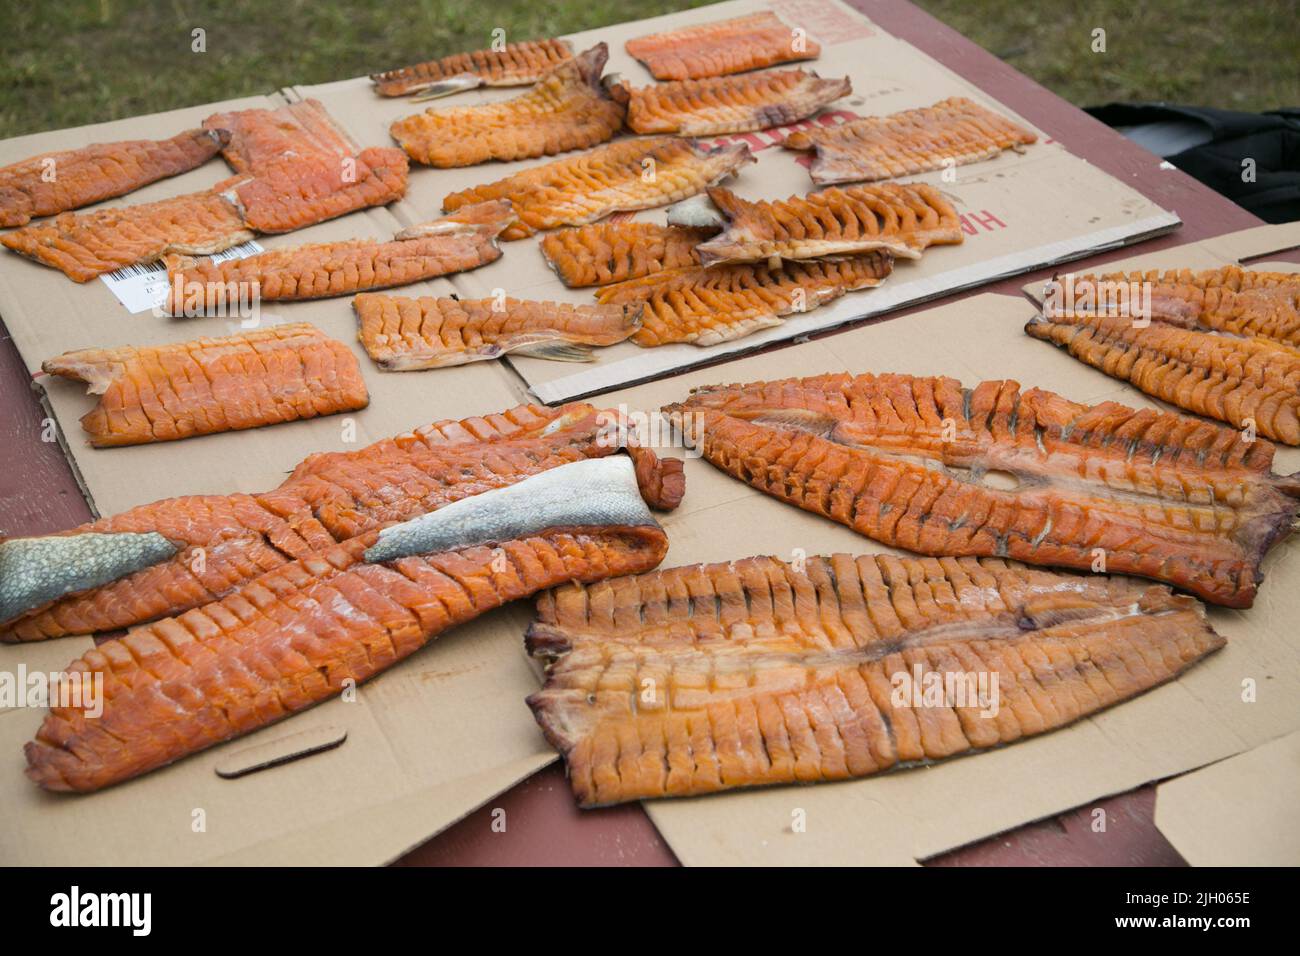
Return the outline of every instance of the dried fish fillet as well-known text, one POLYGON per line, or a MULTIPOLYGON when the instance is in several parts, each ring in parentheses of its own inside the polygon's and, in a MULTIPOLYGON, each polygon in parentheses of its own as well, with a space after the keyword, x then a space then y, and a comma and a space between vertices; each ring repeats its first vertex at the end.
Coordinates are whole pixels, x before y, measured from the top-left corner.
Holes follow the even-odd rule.
POLYGON ((1300 445, 1300 350, 1262 337, 1249 338, 1226 333, 1196 331, 1154 320, 1147 326, 1136 326, 1131 316, 1078 314, 1035 318, 1024 327, 1028 335, 1054 344, 1085 363, 1180 408, 1242 428, 1252 427, 1258 434, 1291 445, 1300 445))
MULTIPOLYGON (((354 451, 315 454, 302 461, 279 488, 258 494, 203 495, 164 499, 54 535, 0 541, 0 641, 24 641, 115 630, 184 611, 224 597, 265 572, 362 534, 433 511, 451 502, 514 483, 560 465, 617 453, 624 437, 611 427, 619 417, 582 402, 554 408, 526 404, 486 417, 440 421, 354 451)), ((655 507, 669 509, 679 504, 684 488, 681 461, 657 458, 650 449, 634 447, 631 452, 643 497, 655 507)))
POLYGON ((539 231, 589 223, 615 212, 640 210, 673 203, 695 194, 737 172, 742 165, 756 161, 745 143, 707 149, 692 141, 668 136, 617 141, 573 157, 523 171, 503 180, 451 194, 442 203, 448 213, 468 204, 501 199, 509 200, 520 219, 502 235, 507 240, 523 238, 539 231))
POLYGON ((600 78, 608 57, 608 47, 602 42, 574 58, 560 64, 522 95, 502 102, 468 107, 432 109, 398 120, 389 127, 392 136, 415 162, 442 168, 470 166, 494 160, 515 161, 591 147, 611 139, 622 127, 627 108, 610 94, 600 78))
POLYGON ((1257 591, 1263 556, 1290 531, 1300 495, 1300 480, 1271 473, 1274 448, 1268 441, 1243 442, 1236 432, 1193 418, 1105 402, 1089 407, 1036 388, 1023 392, 1013 381, 987 381, 969 390, 953 379, 887 375, 827 375, 704 389, 666 410, 713 465, 773 496, 829 518, 884 543, 924 554, 998 556, 1039 564, 1138 575, 1171 584, 1212 603, 1249 608, 1257 591))
MULTIPOLYGON (((782 201, 747 202, 723 187, 712 187, 706 192, 723 233, 697 246, 696 253, 703 265, 766 260, 793 260, 885 250, 898 257, 919 258, 923 250, 934 244, 959 244, 964 240, 957 212, 936 188, 923 183, 865 185, 845 189, 833 188, 782 201)), ((699 209, 690 211, 691 222, 701 222, 699 209)), ((669 222, 675 222, 679 207, 668 211, 669 222)))
POLYGON ((516 218, 506 201, 464 207, 459 213, 400 231, 392 241, 360 240, 313 244, 269 251, 241 259, 218 262, 178 256, 165 257, 170 289, 167 307, 173 316, 219 313, 239 302, 313 299, 352 294, 364 290, 397 286, 480 267, 501 257, 497 236, 516 218))
POLYGON ((645 65, 656 80, 687 80, 737 73, 787 62, 814 59, 820 55, 820 45, 801 30, 792 29, 770 10, 754 15, 709 23, 674 31, 644 36, 628 41, 625 46, 627 52, 645 65))
POLYGON ((357 155, 359 146, 333 119, 319 100, 307 99, 273 109, 258 108, 217 113, 210 116, 203 123, 204 129, 227 132, 228 142, 223 151, 224 158, 237 173, 260 176, 284 171, 305 160, 322 157, 339 161, 357 155))
POLYGON ((545 686, 528 701, 548 740, 566 759, 571 788, 583 808, 648 798, 705 794, 741 787, 850 779, 996 747, 1057 729, 1165 683, 1227 643, 1208 623, 1200 603, 1160 587, 1120 578, 1088 578, 989 559, 834 555, 808 558, 799 570, 768 556, 677 568, 543 593, 526 642, 531 652, 549 663, 545 686))
POLYGON ((825 184, 894 178, 943 167, 977 162, 995 157, 1004 150, 1034 143, 1037 135, 966 98, 953 97, 924 108, 903 111, 881 117, 867 117, 832 128, 790 133, 782 145, 792 150, 817 150, 810 172, 814 183, 825 184))
POLYGON ((1096 275, 1069 275, 1058 278, 1057 285, 1069 295, 1057 307, 1061 312, 1105 312, 1131 290, 1148 290, 1149 317, 1162 322, 1192 329, 1266 338, 1285 345, 1300 347, 1300 274, 1260 271, 1229 265, 1217 269, 1196 271, 1186 269, 1163 271, 1154 270, 1096 275))
POLYGON ((628 89, 627 126, 638 134, 667 133, 684 136, 711 136, 747 132, 785 125, 810 117, 830 103, 852 93, 850 79, 821 79, 814 73, 793 70, 763 72, 734 76, 682 81, 628 89))
POLYGON ((42 154, 0 169, 0 227, 25 226, 32 218, 49 216, 122 195, 159 180, 191 170, 215 156, 229 142, 229 132, 193 129, 166 140, 137 140, 91 145, 77 149, 42 154))
POLYGON ((12 250, 61 271, 76 282, 86 282, 102 274, 135 264, 154 261, 169 253, 211 255, 253 238, 235 204, 217 191, 188 194, 152 203, 94 210, 88 213, 66 213, 0 236, 0 243, 12 250))
POLYGON ((296 322, 219 338, 207 338, 161 346, 77 350, 43 362, 43 372, 88 383, 88 393, 101 396, 95 408, 80 419, 93 447, 106 447, 150 443, 263 426, 364 408, 369 400, 356 357, 344 344, 325 335, 310 324, 296 322))
POLYGON ((703 347, 740 338, 765 328, 781 325, 785 314, 810 311, 851 291, 878 286, 892 271, 892 259, 887 253, 875 252, 853 257, 787 263, 773 270, 767 263, 688 268, 598 289, 595 297, 603 304, 645 303, 641 328, 631 340, 646 348, 684 341, 703 347))
POLYGON ((586 581, 652 569, 665 555, 668 542, 639 495, 631 462, 622 457, 575 463, 308 556, 275 569, 221 601, 142 627, 85 653, 67 671, 103 681, 102 713, 94 717, 77 707, 54 707, 26 751, 28 776, 45 789, 87 792, 116 784, 294 714, 390 667, 445 631, 508 602, 569 580, 586 581))
POLYGON ((502 50, 480 50, 453 55, 371 75, 377 94, 388 97, 404 96, 414 93, 423 94, 417 99, 430 99, 482 86, 497 87, 529 85, 572 56, 572 46, 565 40, 550 39, 507 44, 502 50))
POLYGON ((446 367, 495 358, 511 353, 561 361, 592 361, 591 346, 611 346, 628 338, 639 326, 640 306, 594 306, 511 299, 464 300, 428 297, 414 298, 363 293, 354 299, 359 339, 372 359, 384 370, 405 371, 446 367))
POLYGON ((542 238, 540 248, 548 264, 568 287, 585 287, 611 284, 700 264, 694 248, 715 233, 715 229, 659 225, 645 222, 608 222, 551 232, 542 238))

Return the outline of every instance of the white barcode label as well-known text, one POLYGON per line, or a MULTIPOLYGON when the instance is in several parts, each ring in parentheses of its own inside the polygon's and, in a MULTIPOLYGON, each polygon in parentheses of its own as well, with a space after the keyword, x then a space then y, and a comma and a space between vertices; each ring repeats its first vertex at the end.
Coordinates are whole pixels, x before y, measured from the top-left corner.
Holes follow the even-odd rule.
MULTIPOLYGON (((132 314, 148 311, 165 304, 168 288, 166 267, 160 262, 129 266, 102 276, 102 280, 122 305, 132 314)), ((246 258, 264 251, 263 247, 256 241, 251 240, 209 257, 215 262, 246 258)))

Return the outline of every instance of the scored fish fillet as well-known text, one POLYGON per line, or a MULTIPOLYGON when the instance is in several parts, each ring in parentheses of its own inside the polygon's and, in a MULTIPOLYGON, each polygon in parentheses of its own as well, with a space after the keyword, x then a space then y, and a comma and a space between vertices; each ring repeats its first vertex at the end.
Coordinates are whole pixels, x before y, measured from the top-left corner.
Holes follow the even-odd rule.
MULTIPOLYGON (((898 257, 919 258, 923 250, 936 244, 960 244, 964 239, 957 211, 936 188, 922 183, 865 185, 845 189, 833 188, 781 201, 747 202, 723 187, 712 187, 706 192, 724 232, 698 245, 696 253, 703 265, 780 259, 793 260, 885 250, 898 257)), ((697 208, 688 211, 693 223, 708 212, 697 208)), ((681 205, 669 211, 669 222, 685 211, 681 205)))
POLYGON ((737 73, 787 62, 814 59, 820 55, 820 45, 802 31, 793 29, 770 10, 757 14, 636 38, 625 43, 626 52, 643 63, 656 80, 687 80, 737 73))
POLYGON ((529 85, 572 56, 572 48, 568 41, 555 39, 506 44, 502 50, 480 50, 453 55, 371 75, 377 94, 388 97, 403 96, 414 93, 424 94, 420 98, 432 98, 482 86, 512 86, 529 85))
POLYGON ((886 544, 925 554, 999 556, 1045 565, 1140 575, 1186 589, 1208 602, 1249 608, 1257 591, 1263 556, 1291 530, 1300 494, 1300 480, 1271 473, 1274 446, 1267 441, 1243 442, 1236 432, 1194 418, 1105 402, 1090 406, 1010 381, 986 381, 969 390, 954 379, 841 374, 702 389, 665 410, 716 467, 772 496, 837 521, 886 544))
POLYGON ((176 256, 165 256, 169 288, 168 309, 173 316, 190 316, 221 311, 234 303, 252 300, 303 300, 345 295, 368 289, 392 287, 480 267, 502 256, 496 237, 516 218, 507 202, 491 202, 462 208, 457 214, 402 230, 391 241, 359 240, 313 244, 268 251, 249 257, 221 262, 176 256))
POLYGON ((391 125, 390 134, 416 163, 443 168, 470 166, 494 160, 515 161, 591 147, 611 139, 622 127, 627 107, 613 97, 600 78, 609 54, 606 44, 602 43, 558 65, 526 92, 510 100, 476 106, 433 109, 398 120, 391 125))
POLYGON ((77 149, 45 153, 0 169, 0 227, 24 226, 33 218, 49 216, 122 195, 159 180, 191 170, 215 156, 229 142, 229 133, 221 130, 192 129, 165 140, 137 140, 91 145, 77 149))
POLYGON ((1085 363, 1180 408, 1242 428, 1250 428, 1266 437, 1291 445, 1300 445, 1300 349, 1262 338, 1193 330, 1154 320, 1147 326, 1135 326, 1133 318, 1127 315, 1081 314, 1033 318, 1024 328, 1030 336, 1052 343, 1085 363))
POLYGON ((742 75, 682 81, 628 89, 627 126, 637 133, 669 133, 684 136, 709 136, 747 132, 785 125, 811 116, 830 103, 853 92, 849 78, 825 79, 799 70, 762 72, 742 75))
MULTIPOLYGON (((177 613, 223 597, 264 572, 360 534, 433 511, 453 501, 517 482, 562 464, 614 454, 624 442, 616 427, 619 413, 576 402, 555 409, 525 404, 492 416, 440 421, 354 451, 315 454, 302 461, 278 488, 258 494, 203 495, 163 499, 53 535, 0 541, 0 641, 25 641, 114 630, 177 613)), ((681 460, 657 458, 648 448, 630 448, 644 498, 657 508, 675 508, 685 491, 681 460)))
POLYGON ((1036 142, 1036 134, 964 97, 952 97, 928 107, 850 121, 837 127, 791 133, 782 144, 790 150, 817 150, 810 170, 813 181, 818 184, 886 179, 993 158, 1003 151, 1036 142))
POLYGON ((692 267, 600 288, 595 297, 603 304, 645 303, 641 328, 631 339, 644 348, 686 341, 702 348, 742 337, 762 329, 783 324, 782 316, 809 311, 846 293, 879 285, 892 272, 892 257, 883 251, 850 257, 786 263, 773 270, 766 262, 710 267, 692 267))
POLYGON ((554 231, 542 237, 540 248, 548 264, 568 287, 584 287, 606 285, 700 264, 695 248, 717 231, 712 228, 665 226, 643 222, 607 222, 554 231))
POLYGON ((798 569, 769 556, 676 568, 543 593, 526 641, 530 652, 548 662, 545 686, 527 700, 550 743, 564 756, 573 793, 583 808, 647 798, 706 794, 738 787, 845 780, 995 747, 1054 730, 1165 683, 1227 642, 1209 625, 1199 602, 1135 580, 1051 572, 990 558, 922 558, 839 554, 808 557, 798 569))
POLYGON ((473 300, 425 297, 415 298, 363 293, 353 301, 358 321, 358 337, 371 358, 384 370, 405 371, 446 367, 490 359, 509 353, 563 361, 592 361, 591 346, 609 346, 625 340, 639 327, 641 306, 588 305, 496 298, 473 300))
POLYGON ((742 165, 756 161, 744 143, 708 149, 693 141, 674 137, 651 137, 617 141, 584 153, 523 171, 503 180, 453 193, 444 199, 443 208, 450 213, 468 204, 501 199, 509 200, 520 219, 502 235, 506 240, 521 239, 539 231, 570 225, 583 225, 618 211, 632 211, 665 205, 685 199, 737 172, 742 165))
POLYGON ((89 716, 80 708, 55 706, 25 750, 28 777, 47 790, 93 791, 129 779, 301 711, 389 668, 445 631, 508 602, 570 580, 585 582, 654 568, 667 552, 667 539, 640 499, 631 463, 622 457, 572 464, 401 525, 329 547, 271 571, 220 601, 143 627, 94 648, 66 669, 103 682, 102 715, 89 716))
POLYGON ((97 406, 79 420, 94 447, 106 447, 157 442, 263 426, 363 408, 370 402, 356 357, 348 347, 306 323, 293 323, 221 337, 150 347, 94 348, 68 352, 42 363, 43 372, 88 383, 88 393, 100 396, 97 406))
POLYGON ((1064 311, 1085 312, 1104 311, 1132 288, 1149 290, 1150 318, 1187 328, 1267 338, 1285 345, 1300 347, 1300 274, 1260 271, 1229 265, 1216 269, 1195 271, 1187 269, 1061 276, 1055 280, 1061 288, 1072 292, 1072 296, 1060 304, 1064 311))

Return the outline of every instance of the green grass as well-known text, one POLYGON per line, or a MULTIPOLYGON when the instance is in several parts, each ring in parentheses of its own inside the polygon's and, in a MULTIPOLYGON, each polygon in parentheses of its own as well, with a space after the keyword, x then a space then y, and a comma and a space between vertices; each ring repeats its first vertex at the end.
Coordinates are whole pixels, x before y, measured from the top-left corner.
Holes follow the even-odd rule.
MULTIPOLYGON (((126 3, 121 0, 0 0, 0 137, 100 121, 357 75, 488 43, 491 29, 502 26, 513 39, 552 35, 702 5, 702 0, 397 0, 227 0, 219 4, 179 0, 126 3), (191 53, 191 30, 205 30, 207 52, 191 53)), ((1243 109, 1263 109, 1300 103, 1300 45, 1296 44, 1297 0, 1166 0, 1144 3, 1139 0, 919 0, 920 5, 1079 106, 1121 99, 1170 100, 1243 109), (1089 48, 1093 27, 1106 29, 1108 53, 1095 55, 1089 48)))

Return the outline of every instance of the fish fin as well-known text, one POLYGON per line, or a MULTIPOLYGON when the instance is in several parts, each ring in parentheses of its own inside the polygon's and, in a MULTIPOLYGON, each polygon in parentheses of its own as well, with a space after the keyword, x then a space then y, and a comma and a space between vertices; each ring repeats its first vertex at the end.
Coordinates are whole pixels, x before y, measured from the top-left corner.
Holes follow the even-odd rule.
POLYGON ((510 346, 503 350, 515 354, 553 361, 576 362, 591 362, 596 360, 591 346, 555 339, 548 339, 541 341, 535 341, 516 346, 510 346))
POLYGON ((410 102, 415 103, 424 102, 444 97, 485 85, 483 79, 475 74, 466 73, 450 77, 434 82, 419 90, 415 96, 411 97, 410 102))

